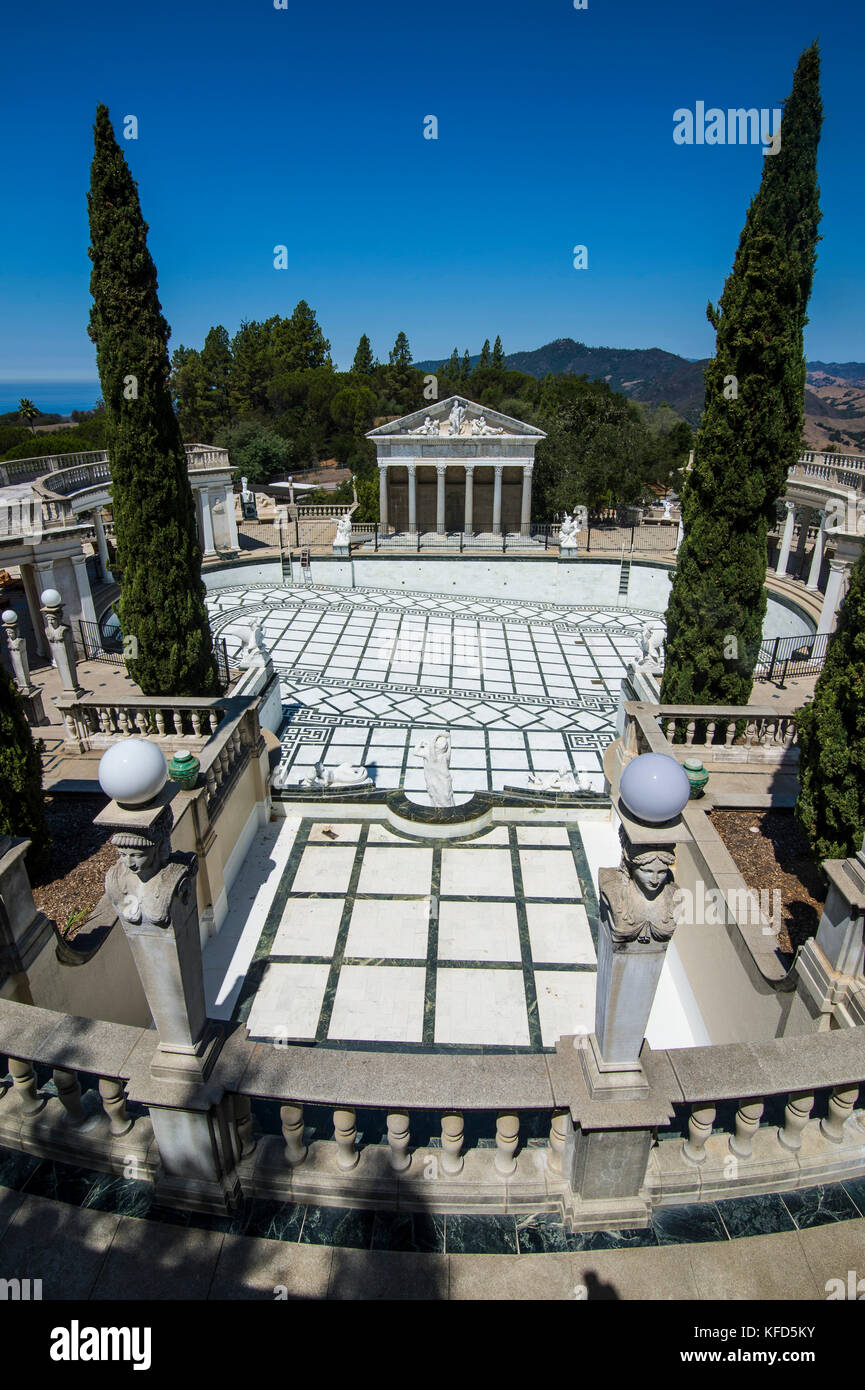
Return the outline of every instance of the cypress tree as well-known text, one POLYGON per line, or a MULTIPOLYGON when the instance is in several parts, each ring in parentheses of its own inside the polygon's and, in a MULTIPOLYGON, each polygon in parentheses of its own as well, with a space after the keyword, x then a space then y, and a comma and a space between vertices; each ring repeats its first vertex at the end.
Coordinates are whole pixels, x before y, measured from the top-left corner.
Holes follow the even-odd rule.
POLYGON ((366 334, 362 334, 353 360, 352 371, 359 374, 370 375, 376 364, 372 352, 370 340, 366 334))
POLYGON ((822 119, 819 89, 819 54, 815 43, 801 55, 783 115, 780 150, 765 157, 761 186, 750 205, 733 267, 717 310, 710 305, 706 313, 716 330, 716 353, 705 372, 706 402, 694 452, 694 465, 683 492, 684 537, 679 552, 667 614, 666 666, 661 691, 662 703, 748 703, 766 608, 767 535, 774 518, 776 499, 784 494, 788 467, 797 461, 802 436, 805 380, 803 329, 814 270, 819 216, 816 157, 822 119))
POLYGON ((817 859, 849 857, 861 847, 865 830, 865 551, 852 569, 849 591, 839 613, 837 628, 829 642, 824 666, 817 680, 813 700, 796 713, 800 757, 799 770, 800 791, 795 811, 817 859))
POLYGON ((179 424, 172 407, 169 383, 168 328, 158 299, 156 270, 146 245, 147 224, 143 220, 136 186, 114 135, 106 105, 97 107, 89 205, 92 262, 90 336, 95 343, 105 411, 105 437, 112 468, 112 502, 122 580, 118 614, 125 637, 137 639, 137 656, 128 662, 130 673, 146 695, 210 695, 217 691, 217 675, 201 577, 201 547, 196 534, 194 505, 179 424))
POLYGON ((505 361, 501 338, 497 334, 492 352, 492 366, 496 369, 500 370, 504 368, 505 361))
POLYGON ((38 871, 47 865, 50 843, 42 795, 42 765, 40 752, 33 740, 18 693, 8 672, 0 664, 0 831, 14 837, 28 837, 32 843, 27 856, 29 869, 38 871))
POLYGON ((484 342, 482 347, 478 364, 478 368, 483 369, 487 368, 491 366, 491 351, 488 337, 484 342))

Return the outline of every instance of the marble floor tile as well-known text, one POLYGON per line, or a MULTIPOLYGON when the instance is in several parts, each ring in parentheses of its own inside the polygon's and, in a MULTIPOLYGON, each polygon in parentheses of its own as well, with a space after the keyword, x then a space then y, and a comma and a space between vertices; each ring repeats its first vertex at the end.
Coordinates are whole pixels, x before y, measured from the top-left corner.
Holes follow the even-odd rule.
POLYGON ((330 957, 334 950, 342 916, 344 899, 340 898, 319 899, 313 898, 289 898, 281 918, 269 954, 276 956, 288 955, 330 957))
POLYGON ((528 1046, 530 1040, 522 970, 446 967, 437 970, 436 985, 435 1042, 455 1044, 528 1046))
POLYGON ((250 1010, 247 1026, 250 1036, 306 1040, 313 1039, 316 1035, 320 1013, 329 974, 329 966, 325 964, 292 964, 277 962, 268 964, 250 1010))
POLYGON ((523 890, 525 898, 564 898, 570 900, 581 899, 582 891, 572 853, 568 850, 544 849, 520 849, 519 855, 523 884, 523 890))
POLYGON ((367 893, 379 895, 397 894, 428 895, 430 891, 432 863, 432 849, 408 846, 395 847, 372 847, 366 849, 357 888, 358 893, 367 893))
POLYGON ((518 844, 522 846, 526 845, 564 847, 569 848, 570 844, 567 826, 527 825, 520 825, 515 828, 518 844))
POLYGON ((578 903, 549 904, 526 903, 526 913, 533 961, 537 964, 551 963, 572 964, 597 964, 597 958, 586 911, 583 905, 578 903))
POLYGON ((514 891, 509 850, 467 848, 443 848, 441 859, 441 892, 442 896, 481 897, 489 896, 502 897, 512 896, 514 891))
POLYGON ((428 898, 405 900, 381 898, 358 899, 353 907, 345 949, 345 957, 357 959, 416 959, 425 961, 427 957, 430 903, 428 898))
POLYGON ((329 1039, 419 1043, 422 1039, 426 980, 426 968, 411 966, 344 966, 340 972, 328 1033, 329 1039))
POLYGON ((438 959, 460 961, 479 960, 520 962, 521 954, 516 908, 514 903, 457 902, 442 900, 439 907, 438 959))
POLYGON ((355 857, 355 849, 336 846, 315 846, 305 848, 292 885, 292 892, 333 893, 345 893, 348 888, 355 857))
POLYGON ((590 971, 547 971, 536 969, 534 974, 543 1047, 554 1047, 558 1037, 580 1033, 587 1034, 594 1029, 595 1009, 596 973, 590 971))

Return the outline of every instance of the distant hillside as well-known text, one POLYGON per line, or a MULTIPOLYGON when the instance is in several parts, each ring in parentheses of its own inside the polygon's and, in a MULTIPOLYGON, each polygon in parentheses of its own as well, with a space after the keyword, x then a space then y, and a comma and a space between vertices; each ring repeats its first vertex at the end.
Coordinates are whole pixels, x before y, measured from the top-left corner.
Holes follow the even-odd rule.
MULTIPOLYGON (((644 405, 656 407, 664 403, 695 428, 699 424, 704 398, 703 369, 708 358, 693 361, 658 348, 626 349, 590 346, 565 337, 534 350, 506 355, 506 367, 540 378, 548 374, 571 373, 605 381, 615 390, 644 405)), ((865 363, 827 363, 816 361, 807 364, 805 441, 814 448, 834 447, 865 452, 865 363)), ((435 371, 446 358, 413 364, 424 371, 435 371)), ((473 368, 479 360, 477 356, 469 358, 473 368)))

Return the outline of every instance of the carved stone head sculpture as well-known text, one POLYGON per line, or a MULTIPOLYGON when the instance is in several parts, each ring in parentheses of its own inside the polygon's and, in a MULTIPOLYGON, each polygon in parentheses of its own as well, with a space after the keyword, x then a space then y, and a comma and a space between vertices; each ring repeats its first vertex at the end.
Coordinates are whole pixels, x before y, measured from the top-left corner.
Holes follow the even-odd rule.
POLYGON ((622 860, 619 869, 603 869, 599 871, 602 917, 608 921, 613 943, 667 941, 672 935, 676 924, 675 897, 676 892, 672 872, 675 861, 675 850, 665 845, 634 845, 621 826, 622 860))

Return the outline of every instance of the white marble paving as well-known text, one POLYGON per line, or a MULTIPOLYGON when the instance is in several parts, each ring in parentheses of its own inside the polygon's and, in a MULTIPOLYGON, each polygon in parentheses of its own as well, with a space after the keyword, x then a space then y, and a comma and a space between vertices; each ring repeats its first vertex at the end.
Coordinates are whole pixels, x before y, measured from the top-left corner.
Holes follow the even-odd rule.
POLYGON ((367 1040, 387 1042, 420 1042, 422 1038, 426 972, 423 968, 408 966, 345 966, 341 969, 328 1035, 333 1040, 367 1040))
POLYGON ((521 954, 516 905, 511 903, 457 902, 442 900, 439 907, 438 960, 480 960, 520 962, 521 954))
POLYGON ((553 1047, 558 1038, 571 1034, 592 1032, 594 1027, 596 975, 592 972, 575 972, 534 970, 543 1047, 553 1047))
POLYGON ((280 956, 292 955, 330 958, 334 950, 341 921, 344 900, 340 898, 290 898, 286 904, 271 949, 271 955, 280 956))
POLYGON ((527 1046, 529 1041, 528 1019, 522 970, 516 969, 476 969, 452 967, 437 971, 435 1031, 435 1042, 468 1045, 498 1045, 527 1046))
POLYGON ((348 887, 356 852, 354 848, 311 846, 304 850, 293 884, 293 892, 323 893, 345 893, 348 887))
POLYGON ((543 849, 530 849, 522 848, 519 852, 524 898, 561 898, 570 900, 582 898, 582 890, 571 850, 543 849))
POLYGON ((514 892, 513 877, 509 850, 480 847, 464 847, 460 848, 444 848, 442 852, 440 889, 442 896, 481 897, 487 896, 500 897, 512 896, 514 892))
POLYGON ((597 959, 585 907, 578 903, 549 904, 545 903, 526 903, 526 912, 532 958, 535 963, 596 964, 597 959))
POLYGON ((385 906, 380 899, 358 899, 353 905, 345 952, 346 957, 357 959, 382 958, 400 960, 426 960, 428 949, 430 902, 428 898, 396 900, 385 906))
POLYGON ((328 965, 308 964, 295 964, 276 962, 268 965, 252 1005, 247 1025, 250 1036, 303 1041, 315 1038, 329 971, 328 965))
POLYGON ((395 847, 374 847, 366 849, 357 888, 358 893, 385 895, 399 894, 428 895, 430 891, 432 864, 432 849, 409 846, 395 847))

